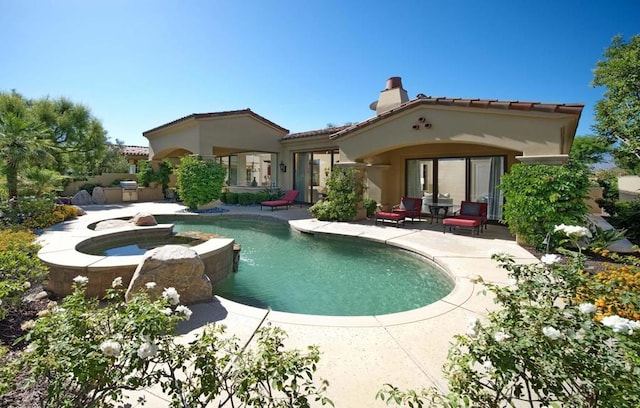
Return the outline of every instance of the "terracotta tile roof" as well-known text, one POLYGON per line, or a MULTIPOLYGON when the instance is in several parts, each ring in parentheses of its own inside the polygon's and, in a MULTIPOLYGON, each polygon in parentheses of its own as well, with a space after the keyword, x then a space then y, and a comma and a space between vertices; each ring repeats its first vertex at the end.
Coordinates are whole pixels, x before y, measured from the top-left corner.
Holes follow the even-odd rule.
POLYGON ((343 130, 352 126, 353 125, 346 125, 342 126, 330 127, 327 128, 316 130, 294 133, 284 136, 279 140, 290 140, 324 135, 329 136, 335 133, 343 130))
POLYGON ((205 113, 194 113, 175 120, 143 132, 144 136, 159 130, 193 119, 202 119, 220 117, 228 116, 249 115, 266 124, 277 129, 283 133, 289 133, 289 130, 284 128, 265 118, 255 113, 248 108, 247 109, 239 110, 217 112, 205 113))
POLYGON ((585 104, 575 103, 571 104, 549 103, 514 101, 509 101, 482 99, 472 99, 441 97, 431 97, 420 94, 417 98, 409 101, 395 108, 381 114, 338 131, 329 137, 333 140, 350 133, 356 130, 364 128, 374 123, 394 115, 398 113, 420 105, 435 105, 489 109, 529 111, 577 115, 576 122, 577 123, 585 104))
POLYGON ((149 147, 142 146, 124 145, 122 146, 123 154, 124 154, 128 156, 148 156, 149 154, 149 147))

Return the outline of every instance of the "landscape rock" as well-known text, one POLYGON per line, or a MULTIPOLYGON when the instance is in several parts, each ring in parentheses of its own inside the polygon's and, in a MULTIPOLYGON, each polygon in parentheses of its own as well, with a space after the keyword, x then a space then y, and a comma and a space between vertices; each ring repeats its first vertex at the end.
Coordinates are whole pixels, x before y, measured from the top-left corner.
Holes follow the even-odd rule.
POLYGON ((134 293, 142 290, 147 292, 152 299, 159 297, 166 288, 174 287, 180 296, 180 304, 191 304, 209 300, 212 296, 212 286, 208 276, 204 274, 204 264, 197 253, 193 249, 178 245, 166 245, 151 250, 146 253, 136 269, 125 295, 127 301, 131 300, 134 293), (148 282, 154 282, 155 286, 151 288, 145 287, 148 282))
POLYGON ((82 216, 86 215, 86 211, 82 208, 76 205, 77 206, 73 206, 76 208, 77 214, 78 216, 82 216))
POLYGON ((85 190, 81 190, 71 199, 71 203, 78 206, 83 205, 89 205, 94 204, 91 195, 85 190))
POLYGON ((126 227, 130 226, 130 225, 129 221, 118 219, 112 219, 108 220, 104 220, 96 224, 94 231, 99 231, 116 228, 126 227))
POLYGON ((92 198, 94 203, 99 204, 104 204, 106 201, 105 193, 103 188, 99 186, 95 186, 92 192, 92 198))
POLYGON ((158 224, 157 221, 154 216, 148 213, 144 213, 142 212, 137 214, 132 218, 130 222, 137 226, 154 226, 158 224))

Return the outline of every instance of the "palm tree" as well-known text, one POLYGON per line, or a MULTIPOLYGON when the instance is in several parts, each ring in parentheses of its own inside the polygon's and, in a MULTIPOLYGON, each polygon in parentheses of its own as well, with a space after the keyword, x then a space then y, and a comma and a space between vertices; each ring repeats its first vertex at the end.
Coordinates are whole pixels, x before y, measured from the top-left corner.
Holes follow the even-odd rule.
POLYGON ((0 116, 0 161, 5 163, 6 182, 9 199, 16 205, 15 201, 18 197, 18 172, 21 166, 35 165, 37 166, 48 163, 54 159, 53 154, 55 147, 47 136, 47 129, 41 125, 28 119, 18 113, 6 112, 0 116))

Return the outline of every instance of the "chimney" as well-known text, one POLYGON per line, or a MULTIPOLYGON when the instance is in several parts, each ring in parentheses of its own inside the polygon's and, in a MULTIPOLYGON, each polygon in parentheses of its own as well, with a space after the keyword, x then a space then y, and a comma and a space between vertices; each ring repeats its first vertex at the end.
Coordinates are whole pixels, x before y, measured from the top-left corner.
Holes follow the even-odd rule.
POLYGON ((409 100, 407 92, 403 89, 401 79, 400 77, 389 77, 386 82, 386 88, 382 91, 378 100, 369 105, 371 109, 376 111, 376 114, 379 115, 384 112, 397 107, 409 100))

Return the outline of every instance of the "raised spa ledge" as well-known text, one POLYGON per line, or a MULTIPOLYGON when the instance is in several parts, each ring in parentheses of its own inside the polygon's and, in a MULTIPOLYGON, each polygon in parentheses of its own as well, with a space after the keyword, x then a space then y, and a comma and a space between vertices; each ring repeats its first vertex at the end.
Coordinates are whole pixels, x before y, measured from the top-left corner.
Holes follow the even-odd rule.
MULTIPOLYGON (((80 251, 84 248, 109 242, 119 243, 126 238, 140 239, 155 236, 161 237, 173 234, 173 224, 160 224, 152 227, 129 226, 94 232, 91 236, 66 237, 64 241, 58 242, 54 245, 47 245, 39 251, 38 256, 42 262, 49 267, 49 275, 45 288, 59 298, 72 293, 72 284, 75 277, 80 275, 89 278, 85 294, 90 297, 103 297, 114 279, 118 277, 122 278, 124 287, 128 286, 133 275, 144 255, 113 256, 91 255, 80 251)), ((199 256, 205 265, 205 273, 213 284, 217 282, 233 271, 234 249, 235 240, 230 238, 213 238, 191 247, 199 256)))

